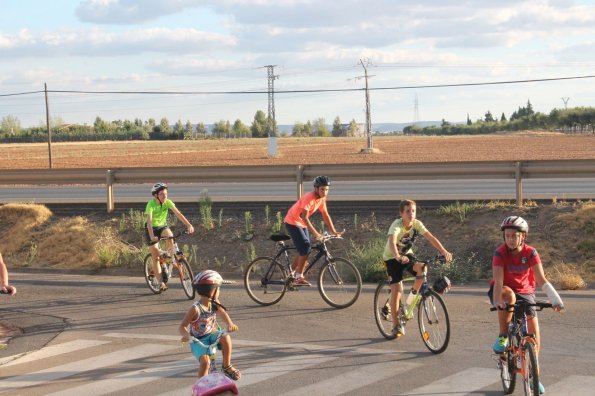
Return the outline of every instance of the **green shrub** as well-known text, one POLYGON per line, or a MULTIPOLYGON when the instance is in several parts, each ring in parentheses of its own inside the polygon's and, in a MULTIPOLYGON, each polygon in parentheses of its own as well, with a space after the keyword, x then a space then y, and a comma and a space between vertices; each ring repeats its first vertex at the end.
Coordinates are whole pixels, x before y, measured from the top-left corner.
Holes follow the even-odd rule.
POLYGON ((349 260, 353 262, 358 269, 364 282, 376 282, 387 278, 387 276, 382 258, 382 254, 386 241, 385 235, 379 235, 360 246, 352 242, 351 244, 351 248, 348 254, 349 260))

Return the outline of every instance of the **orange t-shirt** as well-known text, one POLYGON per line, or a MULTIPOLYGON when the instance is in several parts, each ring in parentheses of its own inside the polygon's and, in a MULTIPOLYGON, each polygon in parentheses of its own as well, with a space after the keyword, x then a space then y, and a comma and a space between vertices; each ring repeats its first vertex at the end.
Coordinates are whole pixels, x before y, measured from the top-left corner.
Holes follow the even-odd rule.
POLYGON ((309 217, 318 210, 325 214, 327 213, 326 198, 316 198, 316 193, 313 191, 302 196, 289 210, 284 219, 285 223, 299 227, 306 228, 307 226, 302 219, 300 215, 305 210, 307 210, 307 217, 309 217))

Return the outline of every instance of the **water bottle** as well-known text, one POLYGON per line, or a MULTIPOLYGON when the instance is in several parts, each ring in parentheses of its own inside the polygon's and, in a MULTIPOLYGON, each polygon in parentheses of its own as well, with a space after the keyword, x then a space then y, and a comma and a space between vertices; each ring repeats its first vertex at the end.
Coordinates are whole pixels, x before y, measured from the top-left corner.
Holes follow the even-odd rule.
POLYGON ((409 306, 411 306, 414 301, 415 298, 418 294, 416 290, 412 288, 406 300, 406 304, 409 306))

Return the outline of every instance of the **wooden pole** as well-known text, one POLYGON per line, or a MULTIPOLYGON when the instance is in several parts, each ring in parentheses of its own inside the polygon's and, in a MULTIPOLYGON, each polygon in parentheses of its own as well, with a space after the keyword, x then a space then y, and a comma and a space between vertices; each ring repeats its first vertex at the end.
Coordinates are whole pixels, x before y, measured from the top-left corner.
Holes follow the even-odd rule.
POLYGON ((48 138, 48 152, 49 164, 49 168, 52 169, 52 160, 51 139, 51 129, 50 124, 49 107, 48 98, 47 83, 44 83, 45 98, 46 112, 46 122, 48 138))

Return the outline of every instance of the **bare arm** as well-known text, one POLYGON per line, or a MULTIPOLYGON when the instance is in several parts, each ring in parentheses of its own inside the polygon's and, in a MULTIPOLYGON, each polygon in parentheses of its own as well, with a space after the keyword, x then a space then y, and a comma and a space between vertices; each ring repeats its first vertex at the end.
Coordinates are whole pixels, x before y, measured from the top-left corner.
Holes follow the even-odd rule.
POLYGON ((397 245, 397 239, 395 234, 388 236, 388 240, 391 251, 392 252, 395 259, 404 263, 408 263, 409 259, 408 257, 399 253, 397 245))
POLYGON ((146 220, 146 224, 149 237, 151 241, 156 241, 159 239, 154 235, 153 231, 152 222, 152 215, 151 213, 147 215, 146 220))
POLYGON ((316 229, 310 221, 308 217, 308 211, 304 209, 300 215, 300 216, 310 232, 316 239, 320 240, 322 237, 321 235, 316 229))
POLYGON ((3 260, 1 253, 0 254, 0 289, 6 291, 11 295, 17 294, 16 293, 16 287, 9 285, 8 272, 7 268, 3 260))
POLYGON ((424 236, 432 245, 435 249, 439 251, 441 255, 445 257, 447 262, 451 262, 452 260, 452 254, 444 248, 444 247, 441 243, 431 232, 427 231, 424 235, 424 236))
POLYGON ((189 338, 189 334, 188 327, 191 322, 197 319, 198 315, 197 307, 193 306, 187 311, 185 316, 179 326, 178 330, 182 337, 181 342, 188 342, 189 338))
POLYGON ((344 233, 343 232, 339 232, 335 229, 334 225, 330 216, 327 212, 321 212, 321 214, 325 223, 327 224, 332 234, 337 235, 335 236, 340 236, 344 233))
POLYGON ((176 216, 187 228, 187 232, 190 234, 194 233, 194 229, 193 227, 183 214, 174 206, 172 210, 176 216))
POLYGON ((497 266, 492 266, 493 272, 494 285, 493 290, 493 305, 501 308, 505 308, 504 303, 506 303, 502 301, 502 291, 504 275, 504 271, 503 267, 497 266))

